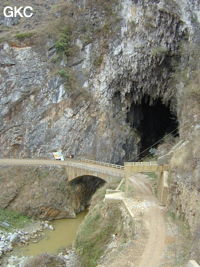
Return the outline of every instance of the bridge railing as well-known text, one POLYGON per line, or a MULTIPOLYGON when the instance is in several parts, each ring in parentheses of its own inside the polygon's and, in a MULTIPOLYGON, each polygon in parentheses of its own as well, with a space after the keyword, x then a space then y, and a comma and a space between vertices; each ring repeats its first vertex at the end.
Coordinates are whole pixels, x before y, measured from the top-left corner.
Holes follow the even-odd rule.
MULTIPOLYGON (((97 177, 99 172, 100 173, 113 176, 118 177, 122 177, 123 179, 124 175, 124 172, 117 172, 114 170, 107 169, 101 168, 96 167, 98 166, 87 166, 83 164, 81 163, 74 163, 72 162, 68 164, 69 167, 73 167, 88 170, 86 171, 91 171, 95 173, 97 173, 97 177)), ((84 163, 86 161, 82 162, 84 163)))
POLYGON ((158 162, 156 161, 149 161, 145 162, 126 162, 126 166, 158 166, 158 162))
POLYGON ((87 159, 80 158, 77 160, 79 160, 83 162, 93 163, 94 164, 103 166, 110 167, 118 169, 124 170, 124 166, 110 163, 98 161, 87 159))

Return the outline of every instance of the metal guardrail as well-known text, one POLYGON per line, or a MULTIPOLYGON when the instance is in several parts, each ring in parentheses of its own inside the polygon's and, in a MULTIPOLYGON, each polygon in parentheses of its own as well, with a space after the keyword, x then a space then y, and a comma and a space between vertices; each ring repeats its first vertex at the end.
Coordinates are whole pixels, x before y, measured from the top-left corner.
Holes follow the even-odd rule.
POLYGON ((124 170, 124 166, 110 163, 97 161, 88 159, 79 158, 77 159, 83 162, 93 163, 94 164, 103 166, 110 167, 118 169, 120 169, 124 170))

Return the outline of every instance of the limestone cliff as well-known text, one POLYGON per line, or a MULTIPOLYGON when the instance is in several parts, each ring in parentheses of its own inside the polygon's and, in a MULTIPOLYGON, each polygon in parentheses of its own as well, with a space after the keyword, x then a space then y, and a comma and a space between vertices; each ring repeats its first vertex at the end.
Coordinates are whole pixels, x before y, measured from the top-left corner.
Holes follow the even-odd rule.
MULTIPOLYGON (((143 118, 140 103, 146 103, 151 106, 154 100, 170 108, 171 116, 176 116, 176 90, 170 86, 170 78, 180 60, 180 53, 179 48, 182 41, 192 35, 198 26, 198 4, 192 1, 149 1, 133 1, 127 0, 110 2, 104 1, 49 1, 44 5, 38 0, 31 4, 35 9, 35 15, 29 20, 8 21, 2 18, 0 61, 1 88, 0 92, 1 118, 0 130, 1 156, 20 157, 49 157, 54 150, 61 148, 66 155, 72 153, 78 156, 84 156, 114 162, 121 162, 126 159, 134 160, 141 148, 146 148, 151 142, 146 141, 143 147, 141 140, 143 135, 142 131, 149 131, 140 127, 143 118)), ((158 137, 152 135, 152 141, 157 141, 158 137)))

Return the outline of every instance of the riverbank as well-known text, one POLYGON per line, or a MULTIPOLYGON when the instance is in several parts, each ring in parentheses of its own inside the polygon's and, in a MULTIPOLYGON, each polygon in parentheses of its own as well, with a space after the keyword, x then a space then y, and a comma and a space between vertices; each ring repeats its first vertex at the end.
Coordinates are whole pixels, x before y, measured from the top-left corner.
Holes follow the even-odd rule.
POLYGON ((17 250, 17 254, 19 255, 30 256, 37 256, 37 255, 46 253, 53 254, 58 254, 61 252, 66 251, 66 247, 68 250, 72 245, 76 235, 79 226, 84 219, 87 213, 87 211, 79 213, 76 218, 72 219, 63 219, 52 221, 51 222, 50 226, 54 229, 53 231, 45 230, 42 232, 43 236, 43 238, 37 242, 32 242, 28 244, 28 245, 17 250))
POLYGON ((77 267, 79 263, 78 262, 78 258, 73 250, 70 249, 74 240, 77 230, 80 224, 84 218, 87 212, 87 210, 78 215, 76 219, 66 219, 51 221, 52 222, 44 221, 36 221, 32 222, 21 230, 15 230, 12 232, 1 231, 1 239, 0 243, 1 255, 1 261, 0 259, 1 266, 9 267, 22 266, 20 267, 26 266, 27 262, 30 262, 28 266, 31 266, 31 261, 41 261, 45 259, 49 259, 54 255, 54 260, 61 260, 64 264, 77 267))
MULTIPOLYGON (((1 228, 0 233, 0 262, 2 266, 7 266, 10 255, 15 253, 15 251, 21 247, 27 246, 28 244, 33 242, 34 243, 38 242, 44 235, 44 230, 48 229, 52 231, 54 229, 52 225, 47 221, 35 221, 30 219, 28 219, 23 223, 27 225, 22 228, 14 228, 13 225, 11 226, 10 222, 2 222, 8 227, 7 230, 3 230, 3 228, 1 228)), ((18 225, 17 219, 16 221, 16 225, 18 225)), ((15 212, 13 216, 17 215, 16 214, 15 212)), ((12 214, 12 212, 9 213, 12 214)))

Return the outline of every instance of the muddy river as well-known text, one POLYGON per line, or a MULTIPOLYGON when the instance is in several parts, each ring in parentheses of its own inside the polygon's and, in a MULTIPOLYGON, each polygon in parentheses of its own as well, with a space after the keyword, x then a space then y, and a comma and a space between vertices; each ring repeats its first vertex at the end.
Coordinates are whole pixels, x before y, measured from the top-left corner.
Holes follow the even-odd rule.
POLYGON ((76 235, 79 226, 82 221, 87 213, 87 211, 81 213, 74 219, 64 219, 56 220, 51 222, 55 230, 54 231, 48 230, 44 230, 45 236, 43 239, 36 243, 31 243, 25 247, 19 249, 17 252, 18 255, 29 256, 33 256, 38 255, 42 253, 46 253, 55 254, 72 245, 76 235))

